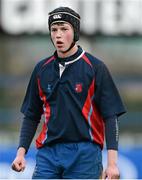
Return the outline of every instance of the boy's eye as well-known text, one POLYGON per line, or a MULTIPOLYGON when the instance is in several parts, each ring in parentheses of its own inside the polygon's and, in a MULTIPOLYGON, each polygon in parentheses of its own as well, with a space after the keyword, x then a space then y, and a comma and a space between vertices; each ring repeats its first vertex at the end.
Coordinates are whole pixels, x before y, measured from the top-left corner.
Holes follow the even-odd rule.
POLYGON ((67 28, 63 27, 62 30, 64 31, 69 30, 67 28))
POLYGON ((58 30, 56 28, 52 28, 51 31, 54 32, 58 30))

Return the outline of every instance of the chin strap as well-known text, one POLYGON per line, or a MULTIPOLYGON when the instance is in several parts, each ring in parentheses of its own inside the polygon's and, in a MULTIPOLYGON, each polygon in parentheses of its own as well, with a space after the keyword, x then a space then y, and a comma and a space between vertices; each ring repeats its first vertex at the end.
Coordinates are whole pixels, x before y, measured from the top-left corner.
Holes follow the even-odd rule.
POLYGON ((75 43, 74 41, 73 41, 69 48, 65 51, 62 51, 62 53, 66 53, 72 49, 74 47, 75 43))

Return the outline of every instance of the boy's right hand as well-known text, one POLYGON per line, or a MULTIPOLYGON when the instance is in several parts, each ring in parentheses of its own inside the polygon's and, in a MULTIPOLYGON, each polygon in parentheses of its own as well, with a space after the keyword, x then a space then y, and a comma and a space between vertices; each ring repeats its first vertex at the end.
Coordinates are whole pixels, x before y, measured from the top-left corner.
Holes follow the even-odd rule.
POLYGON ((13 161, 11 166, 13 170, 14 170, 18 172, 24 171, 26 162, 25 163, 25 159, 26 158, 22 157, 17 156, 14 161, 13 161))
POLYGON ((11 168, 15 171, 19 172, 24 171, 25 167, 26 167, 26 163, 25 159, 24 155, 25 157, 25 152, 26 152, 24 148, 22 147, 20 147, 17 152, 17 156, 16 157, 12 163, 11 168))

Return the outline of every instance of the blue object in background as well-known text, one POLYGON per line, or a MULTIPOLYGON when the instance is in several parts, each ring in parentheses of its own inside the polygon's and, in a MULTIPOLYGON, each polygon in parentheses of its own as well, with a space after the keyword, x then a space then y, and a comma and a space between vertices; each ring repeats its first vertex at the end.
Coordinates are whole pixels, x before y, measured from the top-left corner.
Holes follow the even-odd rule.
MULTIPOLYGON (((0 179, 30 179, 32 175, 34 169, 35 163, 35 157, 37 150, 33 147, 31 147, 27 155, 26 156, 26 168, 24 172, 14 172, 11 168, 11 163, 14 159, 16 154, 16 146, 0 146, 0 179)), ((118 164, 120 171, 122 180, 123 179, 138 179, 142 178, 142 147, 129 147, 127 148, 120 148, 119 153, 119 157, 118 164)), ((104 168, 105 168, 107 161, 106 162, 107 156, 107 155, 106 151, 103 151, 103 162, 104 168)))

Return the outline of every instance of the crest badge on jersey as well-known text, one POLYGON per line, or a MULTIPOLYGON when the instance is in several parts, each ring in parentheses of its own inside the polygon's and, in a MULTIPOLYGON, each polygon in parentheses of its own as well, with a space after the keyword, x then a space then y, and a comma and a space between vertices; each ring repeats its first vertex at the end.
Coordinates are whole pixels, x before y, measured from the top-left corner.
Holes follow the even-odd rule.
POLYGON ((82 83, 76 83, 75 88, 75 90, 77 93, 81 93, 83 89, 82 83))

